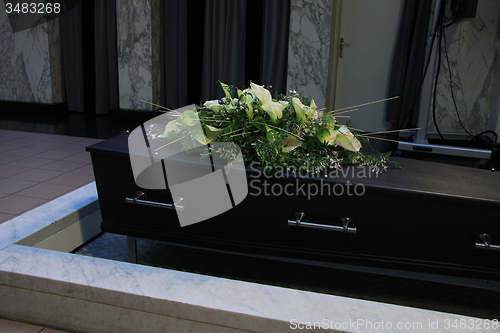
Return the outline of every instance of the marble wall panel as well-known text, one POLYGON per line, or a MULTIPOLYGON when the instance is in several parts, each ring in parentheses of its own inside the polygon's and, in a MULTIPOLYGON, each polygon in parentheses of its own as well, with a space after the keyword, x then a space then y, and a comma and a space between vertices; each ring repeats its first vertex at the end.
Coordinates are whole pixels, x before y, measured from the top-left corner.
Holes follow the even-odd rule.
MULTIPOLYGON (((471 133, 486 131, 490 109, 490 103, 497 103, 496 97, 492 95, 494 80, 496 72, 500 46, 499 33, 500 0, 479 0, 475 18, 465 20, 453 25, 446 29, 446 51, 442 48, 441 65, 437 87, 436 110, 436 116, 438 127, 442 133, 465 133, 464 127, 471 133), (461 126, 457 112, 460 116, 461 126)), ((431 112, 429 118, 428 131, 436 132, 431 112)))
POLYGON ((291 9, 287 84, 287 90, 295 90, 303 96, 308 97, 312 97, 316 102, 319 108, 325 107, 327 91, 328 71, 328 67, 330 47, 330 36, 332 20, 333 4, 333 0, 291 0, 291 9))
POLYGON ((47 24, 38 25, 32 28, 15 33, 12 30, 2 0, 0 7, 0 100, 23 102, 48 103, 54 103, 53 88, 53 84, 51 76, 51 64, 49 54, 49 41, 47 24))
POLYGON ((119 79, 120 109, 143 110, 152 110, 152 105, 140 101, 143 100, 149 102, 158 102, 153 100, 153 85, 157 90, 153 73, 152 16, 152 4, 157 2, 154 0, 117 0, 117 35, 119 79))

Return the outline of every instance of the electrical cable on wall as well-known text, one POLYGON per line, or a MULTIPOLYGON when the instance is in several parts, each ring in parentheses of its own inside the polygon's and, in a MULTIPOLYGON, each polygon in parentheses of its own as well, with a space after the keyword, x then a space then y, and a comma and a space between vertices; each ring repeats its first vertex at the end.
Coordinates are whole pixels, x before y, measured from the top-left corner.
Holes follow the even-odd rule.
MULTIPOLYGON (((461 119, 453 89, 453 80, 450 63, 448 55, 446 35, 445 29, 453 24, 457 23, 457 19, 460 15, 459 11, 455 10, 452 14, 451 18, 447 18, 445 14, 445 8, 446 1, 443 1, 441 10, 440 10, 438 23, 439 27, 435 30, 439 31, 438 56, 438 62, 435 77, 435 81, 433 89, 433 101, 432 105, 433 122, 436 129, 441 140, 446 141, 442 134, 437 121, 436 112, 436 105, 437 87, 441 66, 441 60, 443 48, 442 44, 444 40, 444 48, 445 56, 449 73, 449 80, 451 96, 453 101, 456 115, 459 123, 462 128, 472 139, 468 138, 464 144, 472 142, 490 146, 498 141, 498 134, 490 130, 482 132, 478 134, 471 134, 464 125, 461 119), (486 135, 487 134, 493 134, 494 138, 494 141, 486 135), (451 21, 445 25, 445 19, 451 21)), ((460 9, 460 6, 456 7, 460 9)))

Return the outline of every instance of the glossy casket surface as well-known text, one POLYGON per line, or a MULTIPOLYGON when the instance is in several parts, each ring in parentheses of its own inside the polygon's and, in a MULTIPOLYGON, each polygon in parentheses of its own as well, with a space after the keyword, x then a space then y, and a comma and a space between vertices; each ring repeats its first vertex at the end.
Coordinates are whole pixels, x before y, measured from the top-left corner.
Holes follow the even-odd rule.
POLYGON ((204 221, 184 227, 180 227, 175 210, 136 204, 131 200, 137 191, 146 192, 148 202, 174 203, 169 190, 148 190, 137 187, 131 168, 126 134, 86 148, 91 154, 102 216, 102 231, 142 238, 218 250, 342 264, 367 266, 468 277, 500 281, 500 252, 495 247, 500 244, 500 173, 484 170, 402 158, 391 158, 401 163, 403 169, 393 169, 381 174, 372 173, 365 167, 346 166, 343 171, 333 170, 327 173, 328 177, 287 174, 264 175, 247 165, 248 196, 233 209, 204 221), (298 211, 306 214, 307 218, 298 223, 298 211))

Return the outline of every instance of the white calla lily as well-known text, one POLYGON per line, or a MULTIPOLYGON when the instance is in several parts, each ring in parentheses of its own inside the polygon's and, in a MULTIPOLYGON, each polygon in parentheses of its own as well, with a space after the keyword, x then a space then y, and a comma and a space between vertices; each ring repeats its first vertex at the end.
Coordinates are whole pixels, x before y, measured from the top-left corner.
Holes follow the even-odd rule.
POLYGON ((294 97, 292 98, 292 102, 295 112, 296 116, 296 120, 299 122, 302 122, 305 114, 308 111, 299 99, 300 98, 294 97))
POLYGON ((273 101, 272 98, 271 93, 266 89, 261 86, 251 83, 250 84, 252 91, 262 104, 262 109, 268 113, 270 117, 273 124, 276 123, 276 120, 282 117, 282 111, 284 106, 281 103, 273 101))
POLYGON ((304 117, 306 114, 308 119, 316 119, 318 116, 317 107, 313 99, 311 102, 311 107, 307 106, 303 105, 303 104, 299 98, 295 97, 292 98, 292 102, 296 115, 296 119, 299 123, 300 122, 304 121, 304 117))
POLYGON ((346 126, 342 126, 338 129, 337 142, 338 144, 344 148, 351 151, 359 151, 361 147, 361 145, 359 141, 349 130, 346 126))
POLYGON ((203 105, 204 107, 209 108, 215 111, 216 111, 220 110, 223 106, 219 103, 219 100, 209 100, 211 101, 206 101, 203 105))
POLYGON ((341 126, 338 130, 334 130, 330 131, 330 137, 326 138, 325 143, 332 145, 339 145, 344 148, 351 151, 358 152, 361 147, 359 140, 354 136, 346 126, 341 126))

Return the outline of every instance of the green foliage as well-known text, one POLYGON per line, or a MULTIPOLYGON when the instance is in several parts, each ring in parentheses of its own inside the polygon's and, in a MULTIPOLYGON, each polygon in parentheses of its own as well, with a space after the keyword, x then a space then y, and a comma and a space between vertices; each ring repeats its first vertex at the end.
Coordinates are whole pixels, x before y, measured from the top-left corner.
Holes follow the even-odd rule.
MULTIPOLYGON (((207 142, 233 142, 241 148, 244 161, 248 163, 255 162, 263 169, 278 168, 292 170, 304 170, 308 172, 315 173, 327 168, 335 168, 344 163, 367 164, 379 167, 386 165, 388 155, 366 156, 353 148, 349 150, 337 144, 336 136, 340 125, 337 125, 334 115, 317 110, 314 101, 297 95, 289 96, 281 96, 271 101, 266 95, 267 91, 261 87, 251 84, 250 88, 241 91, 221 83, 226 96, 219 101, 210 101, 197 106, 197 114, 186 110, 180 119, 177 129, 163 135, 190 136, 200 143, 200 134, 188 132, 192 122, 198 119, 201 123, 207 142), (294 104, 301 107, 299 116, 294 109, 294 104), (296 96, 302 104, 291 100, 296 96), (281 116, 276 118, 277 113, 281 116)), ((233 156, 235 152, 228 152, 227 156, 233 156)), ((357 141, 355 132, 351 139, 357 141)), ((222 157, 225 152, 219 152, 222 157)), ((347 140, 344 134, 343 141, 347 140)))

